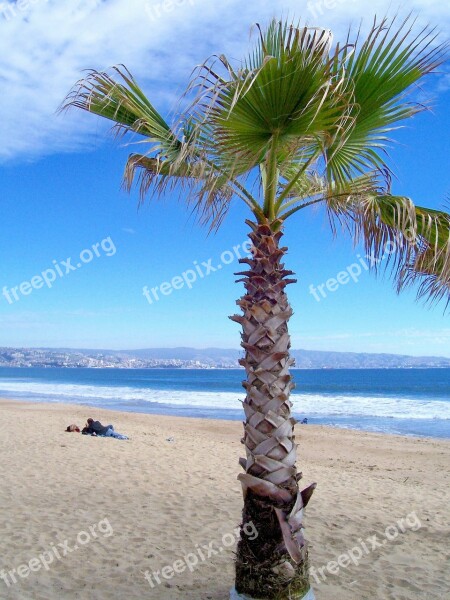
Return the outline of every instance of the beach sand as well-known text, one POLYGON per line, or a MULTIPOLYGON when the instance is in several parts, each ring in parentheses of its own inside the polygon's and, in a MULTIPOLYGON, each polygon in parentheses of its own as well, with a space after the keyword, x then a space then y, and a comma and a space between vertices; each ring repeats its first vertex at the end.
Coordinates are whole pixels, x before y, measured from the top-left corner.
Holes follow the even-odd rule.
MULTIPOLYGON (((242 453, 240 423, 123 413, 59 404, 37 404, 2 401, 0 405, 0 568, 6 571, 6 581, 0 579, 1 600, 105 599, 226 600, 233 582, 233 551, 242 505, 238 460, 242 453), (130 435, 131 441, 89 437, 63 431, 69 423, 83 424, 88 416, 115 425, 116 430, 130 435), (146 581, 144 574, 163 570, 168 579, 146 581), (188 554, 199 563, 190 571, 183 562, 188 554), (218 552, 207 559, 204 545, 218 552)), ((311 563, 317 571, 313 582, 317 600, 442 599, 450 597, 450 571, 448 565, 450 521, 449 508, 450 441, 398 437, 306 425, 297 427, 300 465, 306 485, 313 480, 319 484, 307 509, 306 536, 310 541, 311 563), (333 561, 351 551, 358 565, 341 557, 342 566, 333 561)))

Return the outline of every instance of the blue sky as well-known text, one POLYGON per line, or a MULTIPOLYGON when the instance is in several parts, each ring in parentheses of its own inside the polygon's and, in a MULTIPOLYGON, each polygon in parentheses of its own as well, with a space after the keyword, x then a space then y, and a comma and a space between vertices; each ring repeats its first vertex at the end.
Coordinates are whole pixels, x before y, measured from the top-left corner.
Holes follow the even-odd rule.
MULTIPOLYGON (((105 125, 89 115, 56 116, 55 109, 84 68, 104 68, 123 61, 141 82, 162 113, 168 112, 193 66, 217 50, 239 58, 249 46, 248 29, 257 20, 264 22, 276 13, 303 15, 312 24, 314 10, 320 17, 314 24, 333 27, 337 36, 363 15, 370 21, 360 0, 338 1, 327 11, 321 3, 281 2, 256 2, 241 3, 234 0, 214 6, 201 0, 180 1, 170 10, 162 3, 133 0, 88 1, 71 0, 62 6, 52 0, 35 0, 25 9, 6 12, 0 5, 0 80, 2 84, 0 136, 0 170, 2 210, 0 244, 0 290, 8 290, 0 298, 0 346, 35 346, 99 348, 138 348, 159 346, 238 347, 240 328, 225 317, 235 311, 235 300, 243 289, 234 283, 235 247, 246 241, 246 208, 234 204, 220 232, 211 236, 197 225, 182 202, 170 197, 137 210, 137 193, 127 194, 120 189, 123 166, 129 150, 105 134, 105 125), (150 290, 166 281, 175 281, 181 289, 147 299, 142 292, 145 286, 150 290), (56 279, 35 290, 26 285, 34 277, 51 279, 50 268, 56 273, 56 279), (184 281, 189 270, 198 274, 190 289, 184 281), (209 260, 215 271, 206 275, 209 260)), ((364 253, 344 235, 333 241, 325 215, 313 210, 292 218, 286 230, 287 266, 297 273, 298 283, 288 289, 295 313, 290 324, 294 347, 329 350, 406 353, 416 355, 450 355, 450 322, 441 305, 431 309, 416 303, 413 291, 397 296, 388 278, 377 278, 354 266, 364 253), (356 278, 316 300, 310 291, 350 267, 356 278)), ((448 146, 450 86, 448 72, 430 79, 422 97, 433 100, 434 112, 420 115, 395 136, 399 143, 391 150, 391 164, 398 176, 393 191, 410 196, 419 204, 440 208, 450 191, 448 146)), ((450 9, 433 2, 418 1, 407 5, 419 11, 420 19, 439 24, 443 30, 450 20, 450 9)), ((372 8, 382 15, 390 3, 376 0, 372 8)))

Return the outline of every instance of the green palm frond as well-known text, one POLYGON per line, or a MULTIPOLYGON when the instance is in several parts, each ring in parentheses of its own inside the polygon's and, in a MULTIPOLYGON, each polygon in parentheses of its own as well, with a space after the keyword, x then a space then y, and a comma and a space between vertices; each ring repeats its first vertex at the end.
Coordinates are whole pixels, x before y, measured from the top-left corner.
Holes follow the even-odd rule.
POLYGON ((273 21, 266 33, 261 32, 257 46, 240 70, 234 70, 223 56, 219 62, 227 71, 220 76, 207 63, 195 80, 201 90, 196 102, 196 108, 200 107, 203 116, 202 123, 206 121, 212 124, 214 143, 210 148, 227 170, 237 173, 243 173, 263 163, 275 140, 277 161, 282 154, 298 154, 300 148, 317 147, 323 134, 342 119, 346 104, 336 91, 335 83, 330 74, 330 66, 327 54, 331 39, 331 32, 307 28, 297 28, 273 21), (205 80, 212 85, 204 85, 205 80))
POLYGON ((179 195, 187 198, 187 202, 199 216, 201 222, 209 225, 212 230, 218 228, 229 209, 231 200, 237 192, 229 182, 227 177, 220 176, 216 171, 200 160, 191 164, 181 161, 172 162, 133 153, 128 159, 125 170, 124 185, 129 192, 135 183, 139 187, 141 201, 151 195, 161 196, 172 191, 177 191, 179 195))
POLYGON ((157 145, 156 149, 170 153, 179 147, 180 142, 164 119, 156 110, 128 71, 124 66, 117 66, 112 69, 118 80, 117 82, 109 73, 91 70, 85 78, 76 83, 62 105, 61 110, 65 110, 73 107, 82 109, 107 119, 114 123, 114 131, 121 134, 132 133, 137 133, 144 136, 157 145))
POLYGON ((335 197, 329 206, 329 211, 338 221, 350 230, 356 243, 363 242, 372 269, 376 271, 391 266, 398 291, 418 282, 420 285, 417 297, 439 300, 448 294, 450 299, 450 215, 445 212, 416 206, 409 198, 389 195, 377 195, 364 192, 360 196, 335 197))
POLYGON ((138 134, 144 137, 141 143, 145 143, 148 149, 147 154, 132 154, 127 161, 124 178, 124 185, 129 191, 136 180, 139 187, 142 202, 150 193, 159 196, 170 190, 178 189, 180 193, 185 191, 191 205, 200 214, 200 220, 214 228, 218 226, 229 209, 231 198, 235 195, 240 196, 251 208, 256 210, 256 203, 250 194, 237 183, 234 185, 212 162, 207 160, 198 146, 196 133, 192 125, 192 119, 186 118, 184 122, 180 122, 176 130, 171 128, 153 106, 125 67, 115 67, 113 71, 118 81, 106 72, 90 71, 87 77, 76 84, 65 100, 62 109, 76 107, 113 121, 116 134, 138 134))
POLYGON ((334 233, 336 233, 336 217, 338 217, 343 203, 350 198, 364 198, 370 195, 380 195, 386 192, 385 183, 378 172, 369 173, 342 183, 333 182, 313 171, 307 171, 299 177, 295 176, 298 168, 294 165, 288 165, 282 172, 283 177, 289 181, 295 181, 289 193, 280 205, 280 211, 277 216, 284 221, 300 210, 313 204, 321 203, 325 204, 330 217, 330 224, 334 233))
POLYGON ((427 27, 415 34, 414 20, 408 18, 395 29, 396 18, 389 22, 385 17, 380 23, 375 22, 367 38, 359 48, 359 34, 354 44, 350 45, 350 33, 341 59, 334 61, 336 72, 342 73, 342 61, 345 66, 345 87, 351 93, 350 114, 352 124, 346 136, 340 136, 327 147, 326 154, 328 178, 343 182, 354 177, 354 173, 363 173, 377 169, 382 169, 386 166, 384 150, 390 141, 388 135, 395 129, 399 127, 399 123, 425 109, 423 105, 407 101, 407 96, 414 90, 414 85, 426 75, 433 72, 445 60, 448 43, 438 44, 436 31, 427 27))
MULTIPOLYGON (((408 241, 411 237, 412 227, 417 227, 415 231, 417 238, 415 245, 415 252, 410 261, 404 264, 398 272, 397 284, 398 292, 419 282, 417 297, 432 301, 440 301, 447 296, 447 307, 450 301, 450 215, 445 212, 428 209, 418 206, 414 206, 414 221, 410 226, 407 236, 408 241)), ((388 214, 385 221, 388 222, 388 214)))

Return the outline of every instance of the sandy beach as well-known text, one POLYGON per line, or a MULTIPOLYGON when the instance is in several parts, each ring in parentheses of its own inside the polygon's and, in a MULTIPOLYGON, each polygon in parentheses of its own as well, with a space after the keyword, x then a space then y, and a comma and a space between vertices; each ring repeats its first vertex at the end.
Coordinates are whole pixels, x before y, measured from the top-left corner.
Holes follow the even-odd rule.
MULTIPOLYGON (((226 600, 233 582, 233 555, 242 504, 238 460, 241 455, 241 423, 122 413, 61 404, 37 404, 0 401, 0 511, 0 596, 1 600, 105 599, 226 600), (81 426, 90 415, 130 436, 130 441, 91 437, 63 431, 70 422, 81 426)), ((315 481, 319 484, 307 511, 306 529, 314 575, 312 579, 317 600, 369 600, 373 599, 430 600, 449 598, 450 578, 448 564, 450 523, 449 504, 450 441, 398 437, 307 425, 297 427, 300 463, 305 483, 315 481)))

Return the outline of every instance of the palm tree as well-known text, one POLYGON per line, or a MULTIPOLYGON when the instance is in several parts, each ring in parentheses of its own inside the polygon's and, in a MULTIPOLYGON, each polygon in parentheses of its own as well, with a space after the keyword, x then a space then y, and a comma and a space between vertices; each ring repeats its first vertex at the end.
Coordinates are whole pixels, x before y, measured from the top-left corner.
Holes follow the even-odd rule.
POLYGON ((300 490, 290 393, 293 387, 288 322, 292 314, 285 287, 295 281, 282 262, 287 249, 280 244, 286 220, 311 205, 323 205, 333 230, 348 229, 356 243, 363 243, 375 270, 389 244, 391 272, 399 290, 418 281, 418 295, 433 300, 447 299, 450 288, 450 217, 447 213, 415 206, 409 198, 390 194, 391 172, 387 164, 388 134, 425 107, 406 98, 424 76, 433 72, 444 60, 446 48, 429 27, 416 32, 410 18, 398 23, 397 19, 375 21, 366 39, 360 34, 333 47, 331 31, 274 21, 263 31, 258 26, 258 41, 249 57, 236 67, 225 57, 209 60, 196 70, 172 126, 160 115, 124 66, 116 67, 112 75, 93 70, 73 88, 62 107, 77 107, 113 121, 116 133, 139 135, 143 153, 129 155, 123 180, 128 191, 137 182, 142 201, 151 194, 159 196, 170 190, 177 190, 213 230, 220 226, 234 198, 243 201, 248 207, 252 256, 241 260, 246 269, 240 273, 246 291, 237 303, 242 313, 231 317, 242 326, 242 344, 245 354, 240 363, 246 369, 243 440, 246 456, 239 461, 244 471, 239 475, 244 497, 242 526, 252 521, 259 535, 251 540, 242 529, 236 559, 236 597, 278 599, 312 597, 308 575, 308 554, 302 531, 303 513, 316 484, 300 490))

